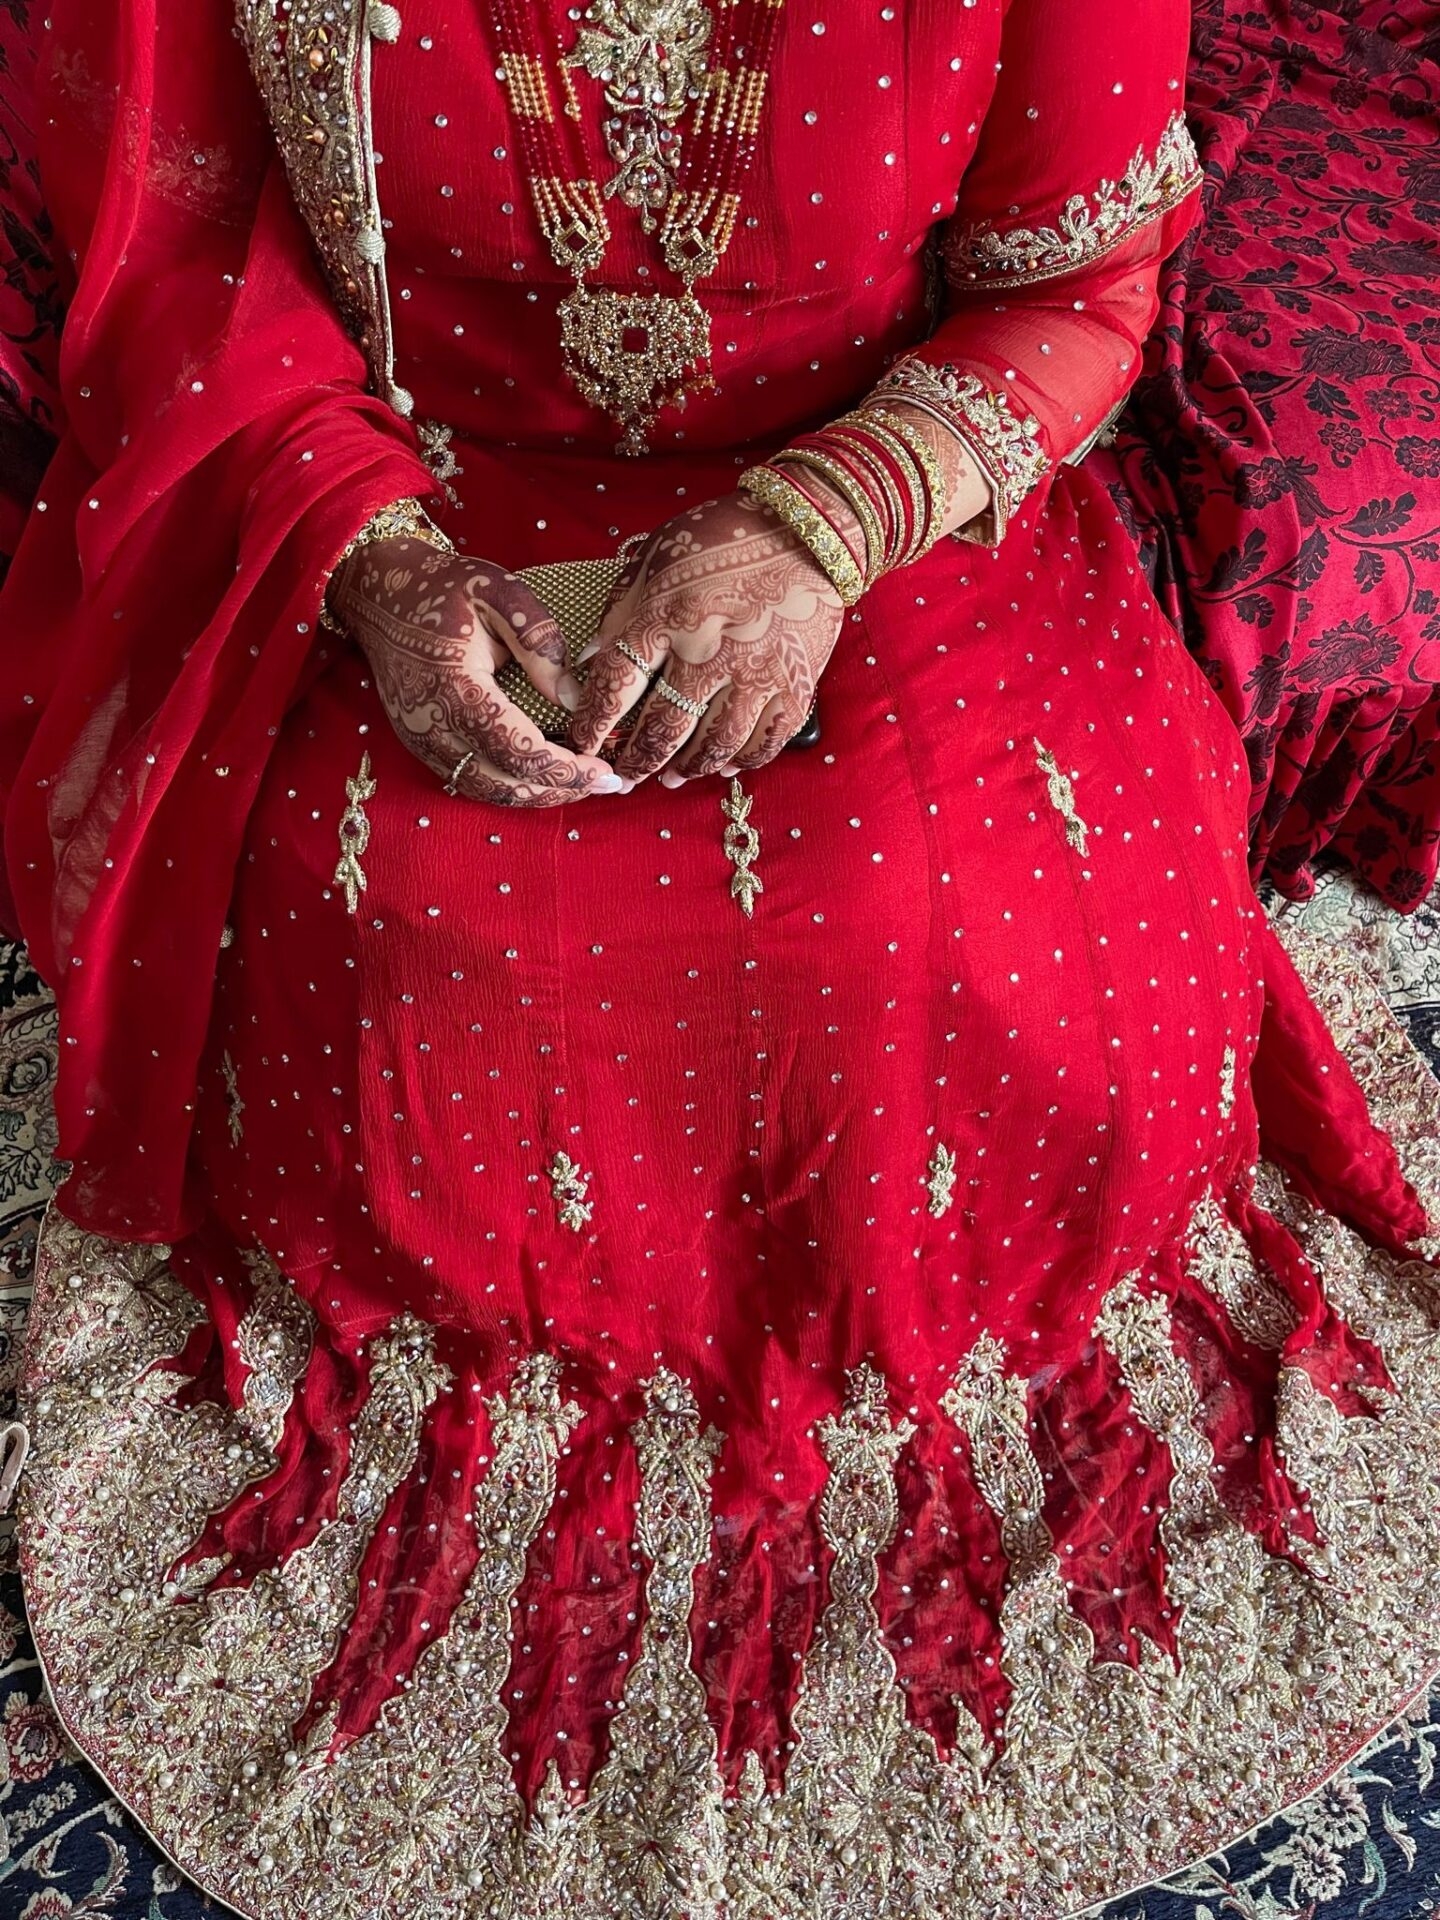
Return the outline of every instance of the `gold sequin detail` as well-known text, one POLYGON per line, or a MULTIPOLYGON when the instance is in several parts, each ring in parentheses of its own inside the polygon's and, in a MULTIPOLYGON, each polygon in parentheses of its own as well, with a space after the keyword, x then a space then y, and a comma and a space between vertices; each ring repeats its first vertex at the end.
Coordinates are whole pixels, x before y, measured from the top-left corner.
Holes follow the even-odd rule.
POLYGON ((964 538, 993 546, 1002 540, 1009 523, 1052 464, 1042 443, 1039 420, 1033 414, 1016 415, 1005 392, 989 388, 975 373, 948 363, 934 365, 914 353, 901 358, 872 391, 871 400, 904 400, 931 414, 966 443, 991 484, 991 508, 957 532, 964 538))
POLYGON ((953 1194, 957 1176, 957 1162, 953 1151, 938 1141, 932 1152, 927 1169, 926 1184, 929 1196, 928 1209, 933 1218, 941 1218, 953 1204, 953 1194))
POLYGON ((363 756, 357 775, 346 780, 347 804, 338 826, 341 853, 332 882, 343 889, 348 913, 354 915, 358 909, 359 897, 369 883, 360 863, 369 845, 371 826, 364 806, 375 794, 377 786, 371 774, 370 759, 367 751, 363 756))
POLYGON ((239 1092, 236 1066, 229 1052, 222 1053, 221 1067, 228 1104, 227 1124, 232 1145, 238 1145, 243 1136, 243 1123, 242 1116, 245 1109, 245 1103, 239 1092))
POLYGON ((731 780, 729 791, 722 799, 721 808, 728 822, 723 835, 724 850, 735 869, 730 882, 730 894, 747 917, 753 917, 755 896, 763 891, 763 882, 752 866, 760 851, 759 835, 750 819, 754 798, 745 793, 737 776, 731 780))
POLYGON ((413 397, 395 382, 392 319, 385 265, 386 245, 379 204, 371 125, 372 42, 393 43, 401 28, 396 8, 369 0, 296 0, 282 11, 275 0, 235 0, 236 24, 284 161, 294 199, 309 229, 342 316, 366 349, 376 390, 403 417, 413 413, 413 397))
POLYGON ((1089 830, 1077 811, 1074 787, 1070 778, 1061 770, 1052 753, 1036 739, 1034 743, 1036 750, 1038 767, 1046 777, 1050 805, 1064 818, 1067 842, 1073 850, 1084 856, 1088 853, 1087 838, 1089 830))
POLYGON ((1228 1120, 1234 1109, 1236 1093, 1237 1054, 1234 1046, 1226 1046, 1222 1058, 1218 1109, 1221 1120, 1228 1120))
POLYGON ((562 1227, 578 1233, 591 1222, 594 1202, 586 1200, 591 1177, 583 1174, 580 1165, 562 1150, 556 1152, 547 1170, 559 1223, 562 1227))

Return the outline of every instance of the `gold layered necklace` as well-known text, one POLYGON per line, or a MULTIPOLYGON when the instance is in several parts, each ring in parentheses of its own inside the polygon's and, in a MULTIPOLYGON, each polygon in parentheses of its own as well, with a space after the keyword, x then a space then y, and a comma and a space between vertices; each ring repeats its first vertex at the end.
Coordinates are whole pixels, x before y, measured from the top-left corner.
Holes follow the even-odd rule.
POLYGON ((591 0, 573 48, 546 47, 538 0, 493 0, 503 79, 539 220, 553 258, 576 282, 559 307, 563 367, 581 394, 621 428, 620 452, 641 454, 658 412, 712 385, 710 325, 694 286, 715 272, 738 224, 741 181, 754 155, 783 0, 715 0, 718 22, 704 0, 591 0), (660 258, 681 287, 678 293, 624 292, 589 284, 603 266, 611 234, 606 202, 613 200, 635 211, 646 234, 657 233, 660 258), (616 170, 602 188, 591 176, 575 79, 580 73, 603 89, 602 139, 616 170))

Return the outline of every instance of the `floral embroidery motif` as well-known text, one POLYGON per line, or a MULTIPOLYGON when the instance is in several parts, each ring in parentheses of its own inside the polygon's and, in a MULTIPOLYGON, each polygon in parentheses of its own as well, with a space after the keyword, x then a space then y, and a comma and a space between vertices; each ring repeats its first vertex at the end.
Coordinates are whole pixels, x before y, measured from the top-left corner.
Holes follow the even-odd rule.
POLYGON ((1226 1216, 1213 1193, 1202 1200, 1192 1217, 1192 1239, 1187 1271, 1224 1308, 1237 1331, 1257 1345, 1274 1351, 1280 1348, 1298 1323, 1294 1306, 1270 1274, 1259 1266, 1243 1234, 1226 1216))
POLYGON ((745 794, 738 778, 732 778, 728 793, 720 803, 729 823, 724 830, 723 842, 725 853, 736 869, 731 878, 730 893, 746 916, 753 917, 755 896, 763 891, 763 881, 752 868, 760 849, 759 835, 750 820, 754 797, 745 794))
POLYGON ((1050 805, 1064 818, 1067 844, 1084 857, 1088 853, 1087 838, 1089 829, 1078 814, 1073 783, 1069 777, 1061 770, 1052 753, 1035 739, 1037 765, 1046 778, 1050 805))
POLYGON ((242 1391, 242 1403, 238 1416, 257 1446, 272 1454, 278 1449, 285 1420, 294 1392, 308 1365, 312 1353, 314 1325, 312 1315, 286 1278, 263 1250, 252 1250, 244 1256, 251 1276, 252 1300, 236 1331, 235 1347, 249 1372, 242 1391))
POLYGON ((245 1109, 245 1103, 239 1092, 236 1066, 228 1050, 222 1054, 221 1067, 228 1103, 228 1128, 232 1145, 238 1145, 243 1136, 243 1122, 241 1117, 245 1109))
POLYGON ((427 419, 416 422, 416 434, 420 447, 421 456, 451 507, 460 505, 458 493, 451 482, 461 470, 457 456, 452 447, 453 428, 437 421, 427 419))
POLYGON ((332 882, 343 888, 348 913, 353 915, 357 912, 360 893, 366 889, 368 881, 360 863, 369 845, 371 826, 364 809, 377 790, 377 784, 371 774, 370 758, 365 752, 356 776, 346 781, 347 804, 339 824, 341 853, 332 882))
MULTIPOLYGON (((457 1606, 369 1727, 338 1736, 335 1710, 312 1696, 356 1607, 361 1562, 393 1495, 423 1487, 422 1437, 447 1380, 427 1326, 405 1315, 375 1340, 332 1517, 306 1545, 240 1584, 217 1584, 223 1560, 195 1558, 206 1524, 272 1471, 286 1404, 305 1372, 310 1322, 284 1277, 257 1252, 237 1342, 246 1373, 237 1408, 204 1400, 176 1362, 204 1321, 203 1304, 168 1271, 166 1251, 88 1237, 52 1210, 41 1239, 23 1395, 36 1443, 23 1493, 25 1568, 41 1650, 64 1724, 186 1872, 257 1920, 362 1920, 458 1913, 773 1920, 774 1915, 972 1913, 980 1920, 1046 1920, 1167 1872, 1215 1844, 1218 1807, 1236 1832, 1322 1774, 1440 1663, 1440 1435, 1435 1268, 1378 1252, 1263 1169, 1254 1194, 1297 1239, 1339 1312, 1382 1349, 1392 1389, 1362 1389, 1366 1411, 1347 1415, 1297 1366, 1281 1370, 1275 1438, 1289 1476, 1307 1492, 1322 1544, 1294 1535, 1291 1556, 1272 1553, 1225 1505, 1199 1397, 1156 1280, 1132 1273, 1109 1288, 1093 1325, 1141 1427, 1168 1456, 1172 1481, 1160 1525, 1174 1653, 1135 1631, 1129 1659, 1103 1658, 1069 1597, 1030 1428, 1029 1401, 1045 1392, 991 1334, 975 1341, 937 1407, 999 1527, 1005 1570, 997 1640, 1009 1693, 1002 1730, 987 1734, 962 1700, 948 1750, 913 1720, 878 1605, 880 1565, 905 1518, 900 1455, 936 1416, 920 1405, 892 1420, 885 1376, 866 1363, 847 1373, 842 1405, 814 1421, 826 1597, 796 1680, 793 1747, 777 1786, 751 1750, 727 1792, 690 1634, 697 1573, 712 1544, 711 1473, 725 1446, 684 1378, 659 1364, 629 1437, 639 1475, 634 1541, 645 1570, 636 1646, 601 1765, 584 1791, 550 1773, 528 1807, 513 1784, 505 1699, 516 1600, 541 1531, 575 1523, 556 1496, 556 1463, 586 1411, 560 1394, 561 1361, 543 1352, 519 1358, 507 1390, 484 1400, 490 1426, 469 1507, 476 1561, 457 1606)), ((1376 1078, 1376 1113, 1422 1179, 1439 1103, 1433 1083, 1411 1077, 1361 989, 1336 974, 1320 986, 1376 1078)), ((1226 1193, 1191 1221, 1194 1248, 1244 1197, 1226 1193)))
POLYGON ((948 276, 953 284, 964 289, 979 280, 988 288, 1014 287, 1065 274, 1102 257, 1184 200, 1201 182, 1200 161, 1183 115, 1178 109, 1170 118, 1153 153, 1138 147, 1119 182, 1103 179, 1091 196, 1071 195, 1052 226, 996 228, 988 221, 953 226, 942 243, 948 276))
POLYGON ((1223 1120, 1228 1120, 1233 1112, 1236 1093, 1236 1076, 1238 1061, 1234 1046, 1226 1046, 1222 1058, 1219 1101, 1218 1106, 1219 1117, 1223 1120))
POLYGON ((591 1176, 583 1174, 579 1164, 562 1150, 557 1151, 548 1169, 559 1225, 578 1234, 591 1221, 594 1203, 586 1199, 591 1176))
POLYGON ((289 174, 292 191, 324 265, 340 311, 367 351, 376 391, 403 417, 413 412, 413 397, 393 380, 394 350, 371 127, 371 44, 392 42, 400 36, 400 15, 394 6, 373 0, 236 0, 237 25, 289 174))
POLYGON ((980 525, 988 545, 1000 543, 1012 515, 1019 510, 1051 465, 1041 442, 1039 421, 1032 415, 1016 418, 1005 393, 989 390, 977 375, 948 364, 935 366, 914 355, 902 358, 879 383, 875 391, 909 399, 943 419, 969 447, 989 479, 992 486, 993 526, 982 525, 990 516, 982 516, 980 525))
POLYGON ((941 1218, 953 1203, 953 1193, 957 1177, 957 1162, 953 1151, 938 1141, 928 1162, 926 1184, 929 1196, 928 1210, 933 1217, 941 1218))

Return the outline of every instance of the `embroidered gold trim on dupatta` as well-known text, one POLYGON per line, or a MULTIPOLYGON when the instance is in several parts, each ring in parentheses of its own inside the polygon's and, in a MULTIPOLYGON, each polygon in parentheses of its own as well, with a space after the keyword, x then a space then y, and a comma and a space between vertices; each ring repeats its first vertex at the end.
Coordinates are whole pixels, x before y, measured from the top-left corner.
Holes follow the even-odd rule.
MULTIPOLYGON (((1272 1555, 1223 1503, 1196 1384, 1173 1339, 1170 1304, 1143 1266, 1111 1286, 1093 1323, 1138 1423, 1170 1457, 1172 1489, 1161 1526, 1176 1657, 1136 1632, 1133 1665, 1103 1658, 1070 1600, 1044 1509, 1045 1482, 1030 1436, 1030 1383, 993 1335, 960 1354, 938 1409, 1000 1529, 1007 1575, 998 1629, 1009 1696, 1002 1734, 990 1738, 963 1703, 950 1752, 912 1720, 876 1606, 879 1564, 902 1520, 896 1470, 920 1423, 890 1408, 905 1388, 864 1363, 849 1372, 838 1406, 815 1422, 827 1600, 798 1676, 793 1748, 777 1791, 751 1751, 727 1794, 691 1640, 696 1577, 712 1543, 711 1475, 726 1446, 683 1377, 658 1365, 631 1433, 639 1483, 633 1548, 645 1582, 638 1641, 598 1769, 582 1796, 552 1767, 532 1807, 522 1803, 507 1754, 505 1698, 513 1608, 540 1530, 559 1525, 555 1463, 587 1409, 564 1396, 562 1362, 534 1352, 488 1402, 488 1458, 470 1505, 478 1560, 457 1610, 369 1729, 336 1749, 333 1709, 294 1731, 354 1609, 360 1561, 390 1498, 414 1473, 429 1409, 449 1385, 428 1327, 406 1315, 368 1345, 369 1381, 332 1518, 307 1545, 241 1587, 215 1584, 221 1561, 186 1562, 208 1519, 273 1469, 286 1410, 309 1362, 310 1316, 280 1273, 256 1254, 237 1346, 246 1375, 238 1409, 191 1401, 176 1363, 203 1311, 154 1250, 85 1237, 53 1212, 42 1235, 25 1385, 36 1447, 25 1491, 24 1560, 37 1637, 60 1713, 79 1744, 182 1868, 218 1897, 263 1920, 637 1920, 937 1920, 1050 1920, 1172 1871, 1309 1790, 1424 1685, 1440 1660, 1440 1278, 1432 1265, 1379 1254, 1264 1170, 1254 1197, 1295 1232, 1338 1311, 1383 1351, 1394 1390, 1365 1389, 1368 1412, 1345 1417, 1295 1362, 1281 1366, 1276 1440, 1323 1536, 1272 1555)), ((1439 1092, 1364 982, 1327 957, 1308 971, 1418 1185, 1432 1182, 1439 1092)), ((1282 1338, 1279 1312, 1219 1196, 1202 1202, 1187 1236, 1191 1272, 1256 1333, 1282 1338)))
POLYGON ((360 0, 236 0, 237 25, 285 163, 295 200, 311 232, 342 315, 366 350, 377 391, 403 417, 414 411, 411 395, 395 383, 391 314, 385 271, 385 241, 379 212, 370 124, 371 43, 398 38, 401 17, 393 6, 360 0))

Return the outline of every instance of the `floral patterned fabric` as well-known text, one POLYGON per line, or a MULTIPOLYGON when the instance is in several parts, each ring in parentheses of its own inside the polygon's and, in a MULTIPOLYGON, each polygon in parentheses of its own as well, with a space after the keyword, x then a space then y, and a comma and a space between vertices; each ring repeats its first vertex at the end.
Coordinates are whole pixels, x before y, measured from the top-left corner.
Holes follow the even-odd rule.
MULTIPOLYGON (((1438 1687, 1320 1792, 1225 1852, 1157 1886, 1116 1899, 1095 1912, 1094 1920, 1371 1920, 1407 1920, 1440 1910, 1440 1694, 1438 1687)), ((7 1920, 64 1920, 93 1913, 115 1920, 206 1920, 223 1912, 179 1876, 70 1747, 47 1705, 33 1646, 26 1632, 12 1540, 0 1522, 0 1914, 7 1920)), ((12 1410, 18 1339, 25 1315, 37 1220, 57 1176, 48 1103, 56 1046, 52 1005, 19 947, 0 947, 0 1420, 12 1410)), ((1311 931, 1365 957, 1411 1036, 1440 1068, 1440 907, 1432 900, 1405 920, 1344 874, 1328 870, 1307 905, 1280 908, 1311 931)))
POLYGON ((4 574, 26 512, 52 448, 56 401, 55 374, 63 306, 50 254, 51 234, 40 194, 30 104, 36 55, 38 14, 31 0, 0 0, 0 579, 4 574))
POLYGON ((1168 266, 1165 307, 1131 411, 1107 460, 1117 493, 1150 549, 1171 611, 1244 734, 1253 780, 1253 861, 1288 895, 1305 897, 1313 856, 1332 842, 1394 904, 1409 910, 1427 894, 1435 876, 1440 822, 1440 467, 1436 373, 1440 366, 1440 30, 1432 0, 1198 0, 1187 109, 1206 170, 1203 221, 1168 266))

